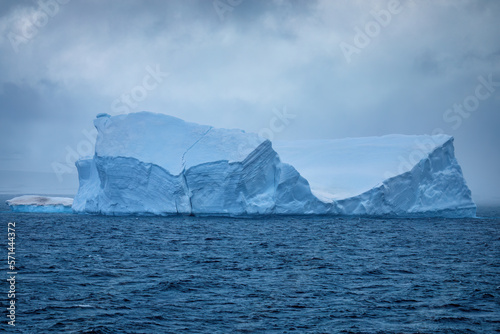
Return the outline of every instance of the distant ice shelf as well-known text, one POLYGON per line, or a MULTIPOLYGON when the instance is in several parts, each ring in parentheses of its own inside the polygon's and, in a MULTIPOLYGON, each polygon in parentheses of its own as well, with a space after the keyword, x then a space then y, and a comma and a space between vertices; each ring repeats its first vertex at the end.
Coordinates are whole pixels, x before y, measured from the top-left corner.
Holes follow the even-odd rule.
POLYGON ((15 212, 31 212, 54 213, 71 213, 73 212, 72 208, 73 200, 72 198, 60 197, 52 197, 33 195, 25 195, 23 196, 16 197, 6 201, 11 210, 15 212))
POLYGON ((333 140, 278 142, 272 143, 254 134, 232 129, 221 129, 187 122, 171 116, 146 112, 112 116, 101 114, 93 121, 98 131, 94 156, 77 161, 80 186, 73 204, 74 212, 113 215, 147 214, 160 215, 175 214, 241 216, 268 215, 341 215, 435 217, 474 217, 476 209, 454 153, 453 138, 449 136, 409 136, 401 135, 333 140))

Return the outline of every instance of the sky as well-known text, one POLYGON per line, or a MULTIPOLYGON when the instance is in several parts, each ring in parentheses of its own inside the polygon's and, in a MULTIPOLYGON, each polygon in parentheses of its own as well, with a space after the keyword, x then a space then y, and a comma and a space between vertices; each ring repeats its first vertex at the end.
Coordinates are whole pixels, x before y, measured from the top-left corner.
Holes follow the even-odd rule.
POLYGON ((272 139, 327 139, 394 134, 422 134, 445 133, 455 137, 455 153, 477 204, 500 204, 500 130, 500 1, 494 0, 302 0, 113 0, 1 0, 0 6, 0 193, 75 194, 78 183, 74 160, 92 154, 95 131, 91 122, 98 113, 119 114, 144 110, 172 115, 192 122, 259 133, 272 139))

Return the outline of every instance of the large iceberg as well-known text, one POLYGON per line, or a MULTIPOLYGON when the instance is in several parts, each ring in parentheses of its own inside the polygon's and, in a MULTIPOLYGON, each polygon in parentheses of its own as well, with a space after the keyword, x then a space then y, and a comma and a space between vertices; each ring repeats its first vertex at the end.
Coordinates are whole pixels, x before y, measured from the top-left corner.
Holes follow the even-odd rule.
POLYGON ((22 196, 18 196, 6 201, 11 210, 15 212, 30 212, 57 213, 71 213, 73 212, 72 208, 73 200, 72 198, 62 197, 51 197, 35 195, 24 195, 22 196))
POLYGON ((436 216, 467 217, 475 215, 475 207, 459 166, 454 156, 453 139, 447 136, 394 136, 318 141, 271 142, 256 135, 239 130, 219 129, 187 122, 170 116, 145 112, 111 117, 100 113, 94 122, 98 132, 94 156, 77 161, 80 186, 73 204, 74 212, 114 215, 143 214, 165 215, 174 214, 239 216, 285 214, 417 216, 436 216))

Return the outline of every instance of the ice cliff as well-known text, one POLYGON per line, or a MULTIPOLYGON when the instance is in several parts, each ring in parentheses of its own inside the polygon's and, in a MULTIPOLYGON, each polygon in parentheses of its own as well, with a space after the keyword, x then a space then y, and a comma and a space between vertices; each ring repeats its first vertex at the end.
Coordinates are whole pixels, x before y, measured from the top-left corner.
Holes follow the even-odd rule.
POLYGON ((94 156, 77 161, 80 186, 73 204, 74 212, 116 215, 143 214, 165 215, 178 214, 245 216, 250 215, 301 214, 413 216, 447 216, 458 217, 475 215, 475 206, 454 155, 452 138, 447 136, 393 136, 323 141, 285 142, 272 143, 256 135, 237 130, 220 129, 186 122, 171 116, 144 112, 111 117, 100 113, 94 122, 98 132, 94 156))

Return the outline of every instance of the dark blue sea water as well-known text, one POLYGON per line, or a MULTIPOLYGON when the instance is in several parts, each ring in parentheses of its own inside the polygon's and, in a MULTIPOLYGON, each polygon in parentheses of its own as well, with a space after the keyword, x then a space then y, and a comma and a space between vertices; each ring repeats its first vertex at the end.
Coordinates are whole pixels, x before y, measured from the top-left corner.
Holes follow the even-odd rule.
POLYGON ((476 219, 395 219, 286 217, 265 219, 200 218, 188 217, 108 217, 62 214, 16 214, 1 211, 2 264, 3 288, 0 293, 2 316, 1 330, 19 333, 493 333, 500 331, 500 211, 492 209, 479 212, 485 217, 476 219), (18 266, 16 281, 16 330, 7 325, 7 222, 16 222, 16 259, 18 266))

